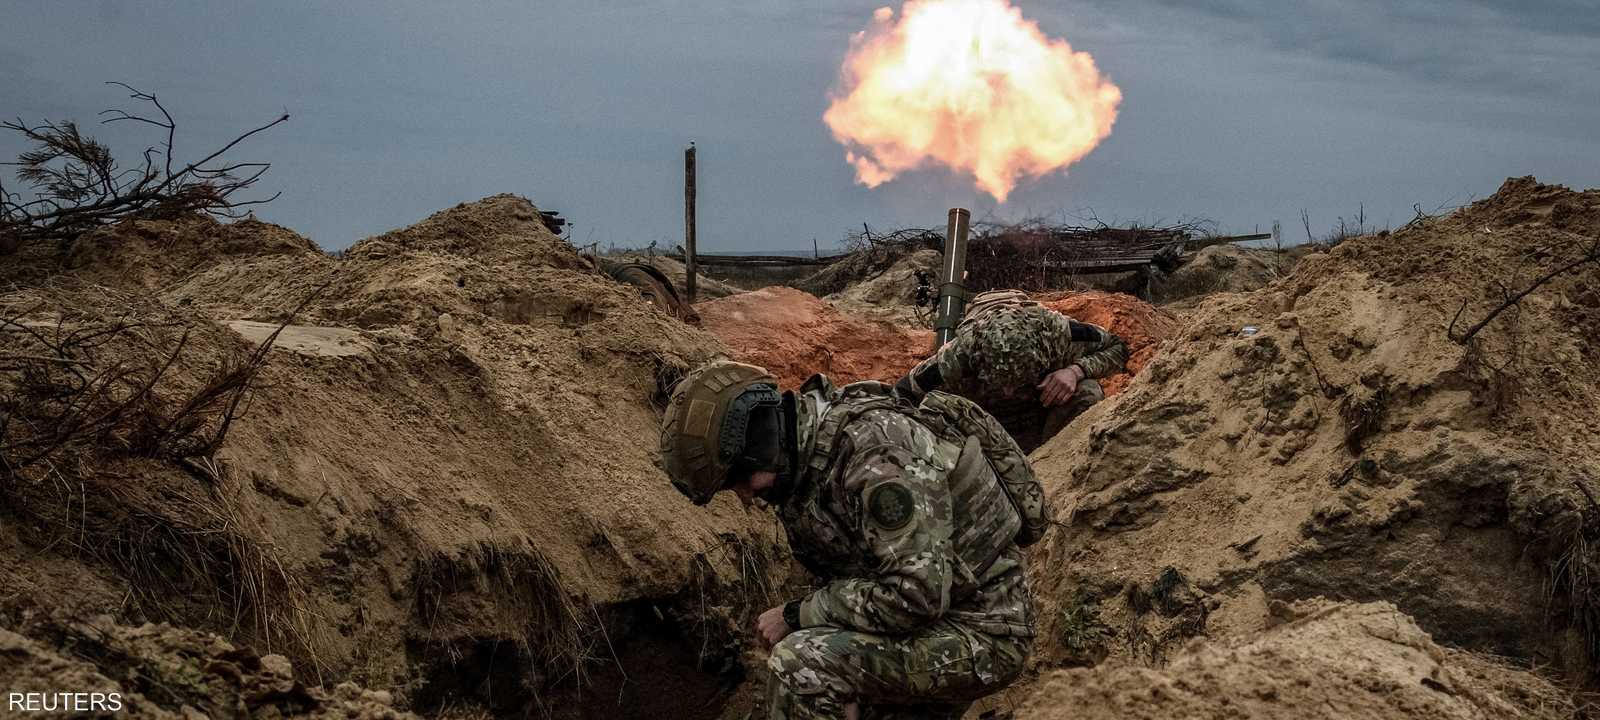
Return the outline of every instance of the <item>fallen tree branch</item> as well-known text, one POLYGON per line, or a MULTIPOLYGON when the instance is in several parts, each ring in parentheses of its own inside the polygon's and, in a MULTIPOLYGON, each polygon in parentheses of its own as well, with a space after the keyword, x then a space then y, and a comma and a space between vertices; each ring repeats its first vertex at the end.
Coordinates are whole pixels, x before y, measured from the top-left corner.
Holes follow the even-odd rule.
POLYGON ((11 253, 31 244, 55 240, 65 247, 87 231, 127 218, 150 213, 165 214, 200 212, 227 217, 243 217, 245 207, 272 201, 278 194, 263 199, 235 200, 234 195, 255 185, 271 164, 260 162, 213 163, 248 138, 289 120, 288 113, 243 133, 198 160, 174 170, 174 146, 178 124, 157 97, 116 81, 110 83, 128 90, 132 99, 153 106, 159 115, 151 118, 119 109, 102 111, 102 124, 128 121, 163 129, 166 140, 158 147, 149 147, 141 154, 142 164, 136 168, 120 168, 108 147, 81 132, 75 123, 46 121, 33 126, 20 119, 0 123, 0 129, 18 132, 32 147, 17 157, 15 176, 23 187, 9 190, 0 179, 0 255, 11 253))
POLYGON ((1519 304, 1521 300, 1548 282, 1558 277, 1590 263, 1600 262, 1600 238, 1596 238, 1584 255, 1573 261, 1549 271, 1522 290, 1513 294, 1506 294, 1506 289, 1502 286, 1502 293, 1506 295, 1502 303, 1489 312, 1484 318, 1473 325, 1464 332, 1458 334, 1457 325, 1468 303, 1464 302, 1454 316, 1447 330, 1447 338, 1464 345, 1486 327, 1498 316, 1506 310, 1519 304))

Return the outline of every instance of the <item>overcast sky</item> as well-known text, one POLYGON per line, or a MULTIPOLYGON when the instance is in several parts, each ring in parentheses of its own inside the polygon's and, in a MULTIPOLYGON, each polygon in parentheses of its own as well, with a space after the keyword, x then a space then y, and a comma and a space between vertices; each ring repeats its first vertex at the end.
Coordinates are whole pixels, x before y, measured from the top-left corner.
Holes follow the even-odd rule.
MULTIPOLYGON (((859 186, 821 120, 851 33, 866 27, 878 3, 775 0, 647 2, 615 1, 246 3, 0 0, 0 117, 91 120, 99 109, 126 101, 106 80, 121 80, 157 94, 181 122, 177 154, 191 157, 287 109, 293 119, 239 148, 235 159, 272 161, 262 189, 284 195, 258 213, 334 249, 484 195, 511 191, 574 220, 574 243, 677 244, 682 234, 682 147, 698 144, 700 245, 708 250, 825 248, 858 227, 942 226, 946 208, 962 204, 980 215, 1094 214, 1111 222, 1204 217, 1241 233, 1280 220, 1296 239, 1302 207, 1319 233, 1363 204, 1376 226, 1404 224, 1413 206, 1456 205, 1492 193, 1506 176, 1525 175, 1577 187, 1600 187, 1600 3, 1595 0, 1306 0, 1094 0, 1014 3, 1049 35, 1090 53, 1125 97, 1113 135, 1066 173, 1022 184, 1003 207, 948 171, 913 172, 874 190, 859 186)), ((131 156, 156 139, 125 123, 96 130, 131 156)), ((19 145, 7 136, 0 151, 13 156, 19 145)))

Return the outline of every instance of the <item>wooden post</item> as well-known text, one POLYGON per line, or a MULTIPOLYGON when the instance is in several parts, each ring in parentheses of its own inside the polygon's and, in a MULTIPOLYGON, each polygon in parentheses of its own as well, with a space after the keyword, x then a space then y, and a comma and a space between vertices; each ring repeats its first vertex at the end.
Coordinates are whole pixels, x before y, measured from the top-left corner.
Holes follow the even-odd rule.
POLYGON ((697 283, 696 239, 696 150, 693 142, 685 151, 685 266, 686 273, 685 292, 688 303, 694 303, 696 299, 697 283))
POLYGON ((814 236, 813 241, 814 259, 819 259, 820 255, 817 240, 814 236))

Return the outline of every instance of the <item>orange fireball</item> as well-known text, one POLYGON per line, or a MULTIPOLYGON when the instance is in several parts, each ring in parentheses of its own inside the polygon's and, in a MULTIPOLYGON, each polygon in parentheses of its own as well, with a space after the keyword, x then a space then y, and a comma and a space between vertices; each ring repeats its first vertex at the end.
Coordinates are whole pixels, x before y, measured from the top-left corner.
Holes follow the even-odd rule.
POLYGON ((823 118, 856 171, 856 181, 873 188, 911 169, 935 163, 973 175, 977 187, 1003 202, 1019 180, 1061 170, 1082 158, 1112 131, 1122 91, 1101 75, 1089 53, 1076 52, 1063 40, 1049 38, 1005 0, 909 0, 897 19, 889 7, 877 9, 871 27, 856 34, 842 66, 840 83, 823 118))

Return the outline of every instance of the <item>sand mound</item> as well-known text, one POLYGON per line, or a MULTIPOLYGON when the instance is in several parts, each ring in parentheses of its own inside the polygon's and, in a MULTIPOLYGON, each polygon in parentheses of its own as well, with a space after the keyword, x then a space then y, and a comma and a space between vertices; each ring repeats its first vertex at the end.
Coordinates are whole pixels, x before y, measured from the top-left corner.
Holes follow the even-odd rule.
POLYGON ((915 305, 918 288, 917 271, 925 272, 929 278, 930 292, 937 293, 938 267, 942 254, 936 250, 923 248, 902 256, 881 273, 868 276, 827 297, 835 306, 850 313, 879 320, 886 320, 910 327, 932 328, 933 308, 931 302, 928 307, 919 308, 915 305))
POLYGON ((1128 345, 1130 354, 1125 371, 1102 380, 1102 386, 1108 396, 1120 392, 1149 362, 1159 350, 1161 343, 1178 332, 1179 322, 1174 316, 1130 295, 1092 291, 1082 292, 1046 294, 1036 298, 1047 307, 1075 319, 1104 327, 1119 337, 1128 345))
POLYGON ((1152 720, 1231 717, 1294 720, 1362 718, 1571 718, 1577 710, 1569 694, 1537 675, 1509 668, 1481 655, 1440 649, 1412 620, 1385 602, 1359 605, 1315 605, 1299 608, 1306 615, 1251 638, 1186 650, 1160 670, 1129 667, 1103 667, 1056 672, 1044 678, 1016 717, 1021 718, 1089 720, 1103 719, 1152 720))
POLYGON ((412 253, 427 253, 465 257, 487 262, 503 261, 521 265, 579 270, 583 264, 571 246, 548 230, 531 202, 516 195, 500 194, 436 213, 416 224, 357 242, 346 254, 353 259, 376 259, 412 253))
POLYGON ((782 287, 770 287, 698 304, 703 328, 721 340, 735 359, 765 367, 778 378, 783 388, 796 388, 813 373, 823 372, 839 383, 870 379, 894 382, 931 351, 932 331, 914 331, 891 323, 866 319, 839 311, 825 301, 803 291, 782 287))
POLYGON ((844 292, 850 288, 880 278, 909 256, 927 252, 940 253, 935 247, 942 245, 942 241, 930 236, 883 242, 876 242, 850 252, 844 257, 816 271, 794 280, 793 286, 822 297, 844 292))
MULTIPOLYGON (((213 255, 195 267, 159 267, 160 283, 93 264, 0 295, 0 308, 33 311, 25 326, 92 332, 119 318, 135 318, 147 328, 120 334, 82 359, 84 369, 143 368, 177 357, 150 395, 152 407, 169 410, 265 338, 287 312, 323 288, 278 339, 215 463, 184 459, 180 449, 143 450, 139 433, 84 447, 72 461, 6 480, 0 518, 30 532, 0 535, 0 622, 13 623, 31 608, 72 605, 75 613, 111 613, 119 622, 170 621, 289 656, 302 673, 400 690, 396 705, 426 711, 465 704, 504 713, 635 715, 667 706, 675 717, 717 716, 743 675, 748 623, 769 604, 782 551, 767 524, 725 499, 700 512, 685 504, 654 465, 658 415, 668 385, 721 347, 714 338, 663 314, 632 288, 589 270, 570 247, 549 233, 525 199, 498 196, 436 214, 416 226, 364 241, 339 260, 311 250, 213 255)), ((179 237, 204 223, 184 221, 154 230, 179 237)))
POLYGON ((1154 273, 1150 279, 1150 294, 1154 302, 1164 304, 1219 293, 1233 293, 1257 290, 1290 273, 1297 261, 1316 251, 1310 244, 1284 248, 1280 251, 1272 248, 1248 248, 1229 244, 1203 248, 1187 262, 1170 273, 1154 273))
POLYGON ((188 215, 170 219, 134 219, 88 232, 77 240, 65 256, 54 252, 53 246, 22 252, 0 265, 0 280, 23 285, 44 282, 49 275, 66 271, 78 280, 145 291, 159 291, 181 279, 221 262, 237 262, 275 256, 323 256, 313 242, 277 225, 249 218, 225 224, 208 215, 188 215))
POLYGON ((1122 394, 1094 409, 1034 454, 1036 469, 1067 520, 1032 557, 1034 588, 1044 600, 1041 657, 1047 663, 1091 663, 1108 655, 1158 661, 1192 635, 1247 632, 1262 625, 1266 600, 1313 597, 1392 602, 1441 641, 1581 670, 1595 622, 1592 545, 1584 539, 1595 521, 1581 490, 1600 477, 1600 310, 1593 273, 1556 279, 1484 331, 1471 351, 1445 337, 1456 311, 1477 319, 1499 302, 1499 283, 1518 288, 1579 250, 1600 217, 1600 192, 1577 193, 1524 180, 1509 181, 1496 195, 1446 218, 1418 222, 1391 234, 1358 238, 1302 261, 1289 277, 1258 292, 1214 297, 1195 310, 1188 325, 1122 394))

